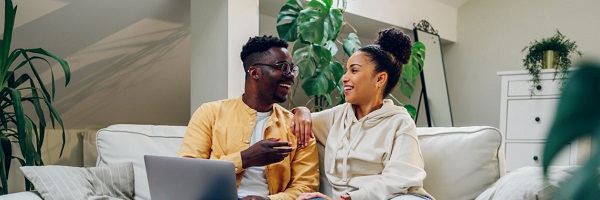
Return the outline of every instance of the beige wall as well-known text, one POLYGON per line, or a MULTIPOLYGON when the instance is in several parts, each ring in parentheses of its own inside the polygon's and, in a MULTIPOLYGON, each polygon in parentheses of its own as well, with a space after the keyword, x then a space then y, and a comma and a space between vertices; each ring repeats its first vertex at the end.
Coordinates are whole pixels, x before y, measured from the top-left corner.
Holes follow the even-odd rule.
MULTIPOLYGON (((54 105, 62 117, 67 132, 64 153, 59 157, 62 139, 57 131, 52 131, 46 134, 46 140, 42 149, 44 163, 74 166, 80 166, 84 164, 83 138, 84 134, 95 134, 95 130, 112 124, 124 123, 186 125, 189 119, 190 93, 190 0, 130 0, 126 1, 114 0, 13 0, 18 7, 13 37, 12 48, 34 48, 41 47, 67 60, 71 69, 71 83, 66 88, 62 87, 65 81, 64 76, 59 70, 59 66, 54 66, 57 89, 54 105)), ((23 179, 15 159, 13 162, 9 183, 11 192, 24 190, 23 179)), ((37 63, 38 69, 48 84, 51 77, 50 71, 41 63, 37 63)))
POLYGON ((600 28, 597 24, 600 17, 600 1, 594 0, 577 0, 573 1, 555 0, 471 0, 458 9, 458 34, 456 43, 445 46, 445 62, 455 126, 478 125, 489 125, 497 127, 499 123, 500 99, 500 79, 495 73, 504 70, 522 70, 522 60, 526 54, 520 51, 533 40, 551 36, 557 28, 569 38, 576 41, 584 55, 591 58, 600 56, 600 28))
MULTIPOLYGON (((66 0, 14 0, 18 7, 12 47, 27 48, 41 47, 67 60, 71 68, 71 83, 66 88, 62 87, 65 81, 64 76, 59 70, 59 66, 54 66, 57 88, 54 105, 62 117, 67 129, 96 129, 117 123, 132 123, 186 125, 189 118, 189 106, 190 80, 189 75, 190 61, 189 0, 130 0, 126 1, 112 0, 93 1, 89 0, 70 1, 66 0)), ((39 63, 39 68, 45 80, 49 81, 51 76, 47 67, 39 63)))

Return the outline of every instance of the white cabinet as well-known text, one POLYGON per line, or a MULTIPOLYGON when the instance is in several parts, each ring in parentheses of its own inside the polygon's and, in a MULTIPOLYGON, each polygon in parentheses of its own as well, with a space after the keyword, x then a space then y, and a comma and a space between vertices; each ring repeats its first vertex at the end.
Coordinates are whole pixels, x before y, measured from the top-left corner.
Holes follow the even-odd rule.
MULTIPOLYGON (((531 77, 527 71, 509 71, 497 72, 502 81, 501 95, 500 128, 503 135, 506 160, 506 167, 507 171, 511 171, 520 167, 527 166, 541 166, 542 153, 545 143, 545 139, 554 119, 561 89, 561 85, 558 78, 553 81, 554 73, 554 69, 545 69, 540 72, 540 84, 533 86, 533 94, 531 91, 532 86, 531 77)), ((577 143, 572 143, 564 149, 558 157, 553 161, 552 165, 575 165, 577 160, 577 143)))

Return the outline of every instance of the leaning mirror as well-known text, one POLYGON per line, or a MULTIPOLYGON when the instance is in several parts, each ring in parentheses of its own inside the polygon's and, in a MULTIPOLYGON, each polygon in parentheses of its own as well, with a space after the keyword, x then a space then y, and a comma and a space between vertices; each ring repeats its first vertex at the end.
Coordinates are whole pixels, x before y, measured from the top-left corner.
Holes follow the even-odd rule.
MULTIPOLYGON (((414 34, 415 40, 424 43, 426 51, 423 69, 421 75, 422 91, 421 95, 423 100, 427 122, 428 126, 443 127, 452 127, 453 123, 448 92, 447 86, 446 77, 441 48, 441 40, 436 30, 432 28, 430 24, 425 20, 421 20, 414 28, 414 34)), ((419 109, 419 114, 423 114, 423 110, 419 109)))

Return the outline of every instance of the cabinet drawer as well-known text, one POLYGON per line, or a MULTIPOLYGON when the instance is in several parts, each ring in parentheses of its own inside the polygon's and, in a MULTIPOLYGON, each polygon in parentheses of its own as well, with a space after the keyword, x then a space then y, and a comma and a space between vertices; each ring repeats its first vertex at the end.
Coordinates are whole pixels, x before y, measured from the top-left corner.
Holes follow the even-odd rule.
MULTIPOLYGON (((506 149, 506 167, 507 171, 511 171, 521 167, 528 166, 541 166, 542 162, 541 163, 543 147, 545 143, 525 143, 507 142, 505 147, 506 149)), ((571 165, 570 161, 570 157, 571 145, 567 145, 563 151, 554 160, 550 165, 571 165)))
MULTIPOLYGON (((561 94, 560 93, 560 88, 559 79, 553 81, 552 79, 540 80, 539 85, 534 88, 534 96, 557 95, 561 94)), ((523 96, 530 96, 531 94, 530 90, 533 83, 528 80, 522 80, 518 81, 508 81, 508 97, 523 96)))
POLYGON ((506 126, 506 139, 546 139, 547 133, 554 119, 555 112, 558 101, 558 99, 515 99, 511 100, 508 100, 506 126))

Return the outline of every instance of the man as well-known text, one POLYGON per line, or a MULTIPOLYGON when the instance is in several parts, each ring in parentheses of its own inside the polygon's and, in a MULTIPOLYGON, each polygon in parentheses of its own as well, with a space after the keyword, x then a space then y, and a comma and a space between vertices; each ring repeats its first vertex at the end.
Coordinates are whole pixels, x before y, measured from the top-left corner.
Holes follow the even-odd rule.
POLYGON ((239 98, 223 100, 206 103, 200 106, 191 118, 179 154, 182 157, 226 160, 235 163, 239 198, 248 199, 295 199, 302 193, 316 191, 318 187, 318 156, 314 139, 310 140, 303 148, 296 148, 297 140, 291 133, 290 125, 292 117, 291 113, 276 103, 285 101, 295 78, 298 74, 298 67, 292 63, 292 58, 287 49, 288 45, 285 41, 272 36, 252 37, 242 48, 241 57, 245 72, 245 93, 239 98))

